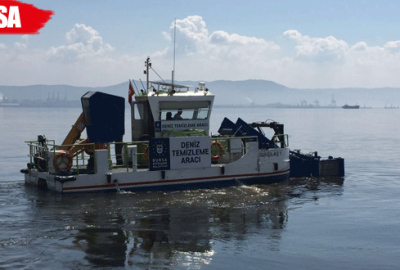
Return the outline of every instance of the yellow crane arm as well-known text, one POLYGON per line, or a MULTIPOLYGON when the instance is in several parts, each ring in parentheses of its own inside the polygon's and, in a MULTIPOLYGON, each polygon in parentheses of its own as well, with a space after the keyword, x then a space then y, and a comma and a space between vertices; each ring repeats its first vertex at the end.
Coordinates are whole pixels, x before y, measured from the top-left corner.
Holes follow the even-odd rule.
POLYGON ((78 118, 68 134, 62 144, 57 150, 62 150, 66 151, 66 155, 71 157, 75 156, 85 150, 88 153, 92 153, 96 149, 107 149, 109 145, 105 144, 97 143, 93 145, 88 145, 89 141, 87 137, 79 142, 77 142, 86 126, 83 112, 78 118))
POLYGON ((68 155, 72 157, 77 155, 81 153, 81 152, 85 150, 85 148, 88 148, 88 145, 87 145, 89 142, 88 138, 86 138, 81 141, 77 143, 76 143, 68 148, 68 155))
POLYGON ((71 146, 73 144, 79 139, 81 134, 85 128, 86 126, 83 111, 80 116, 78 118, 63 142, 61 147, 59 147, 59 150, 63 150, 67 151, 71 146))

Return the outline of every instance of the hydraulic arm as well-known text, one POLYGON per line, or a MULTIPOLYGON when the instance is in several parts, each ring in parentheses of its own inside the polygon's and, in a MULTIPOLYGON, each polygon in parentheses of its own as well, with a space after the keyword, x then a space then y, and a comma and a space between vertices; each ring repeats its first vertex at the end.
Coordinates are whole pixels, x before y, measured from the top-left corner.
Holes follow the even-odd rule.
POLYGON ((60 146, 59 150, 64 150, 66 151, 70 149, 71 147, 71 145, 75 144, 78 139, 79 139, 81 134, 85 128, 86 126, 84 115, 82 112, 81 114, 78 118, 63 142, 61 148, 60 146))

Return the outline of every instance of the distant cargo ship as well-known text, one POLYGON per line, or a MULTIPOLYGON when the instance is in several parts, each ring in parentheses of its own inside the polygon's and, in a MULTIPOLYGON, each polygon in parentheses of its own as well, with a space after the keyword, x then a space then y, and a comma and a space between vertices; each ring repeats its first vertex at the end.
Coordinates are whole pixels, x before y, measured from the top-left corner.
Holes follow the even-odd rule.
POLYGON ((346 109, 359 109, 360 106, 358 105, 348 105, 346 104, 341 108, 346 109))
MULTIPOLYGON (((0 107, 13 107, 21 105, 19 104, 17 99, 12 99, 12 100, 7 98, 5 95, 2 100, 2 102, 0 102, 0 107)), ((0 95, 1 97, 1 93, 0 95)))
POLYGON ((0 107, 13 107, 20 106, 20 104, 18 103, 11 103, 7 102, 6 104, 6 102, 2 102, 1 104, 0 102, 0 107))

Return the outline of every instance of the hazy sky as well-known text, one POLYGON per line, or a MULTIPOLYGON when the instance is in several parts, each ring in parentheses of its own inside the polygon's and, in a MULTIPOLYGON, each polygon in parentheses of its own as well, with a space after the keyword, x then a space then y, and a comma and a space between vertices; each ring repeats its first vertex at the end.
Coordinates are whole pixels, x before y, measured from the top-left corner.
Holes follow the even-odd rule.
POLYGON ((271 80, 290 87, 301 88, 358 87, 400 87, 400 2, 380 0, 363 1, 359 0, 335 1, 316 0, 280 1, 226 1, 210 0, 194 1, 153 0, 141 1, 84 1, 27 0, 22 2, 32 4, 41 9, 52 10, 55 14, 38 35, 0 35, 0 85, 65 84, 80 86, 106 86, 132 79, 144 78, 143 72, 145 57, 150 56, 155 70, 165 79, 170 79, 172 67, 174 19, 176 19, 176 80, 199 80, 210 81, 219 79, 232 80, 259 79, 271 80))

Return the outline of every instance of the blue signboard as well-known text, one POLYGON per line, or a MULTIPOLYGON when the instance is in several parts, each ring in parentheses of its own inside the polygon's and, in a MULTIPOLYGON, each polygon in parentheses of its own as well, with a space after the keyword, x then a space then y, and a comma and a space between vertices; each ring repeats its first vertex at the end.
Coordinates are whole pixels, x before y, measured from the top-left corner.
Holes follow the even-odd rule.
POLYGON ((150 166, 150 170, 169 170, 170 168, 170 153, 169 138, 152 138, 149 143, 149 152, 150 166))

